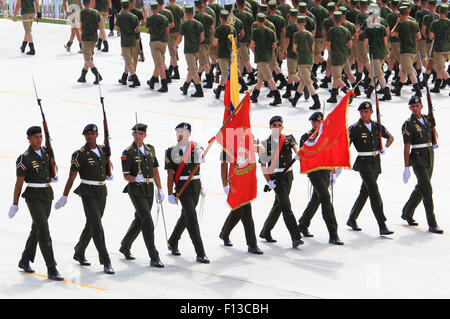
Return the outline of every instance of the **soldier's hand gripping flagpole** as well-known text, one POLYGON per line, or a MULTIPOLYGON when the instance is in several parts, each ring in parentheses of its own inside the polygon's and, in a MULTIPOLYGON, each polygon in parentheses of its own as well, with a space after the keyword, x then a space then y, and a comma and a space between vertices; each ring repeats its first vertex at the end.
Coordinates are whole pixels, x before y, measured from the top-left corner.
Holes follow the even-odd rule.
POLYGON ((111 180, 112 178, 112 164, 110 160, 111 154, 111 150, 109 140, 110 139, 108 125, 105 109, 104 104, 104 98, 102 95, 101 86, 99 76, 97 73, 97 79, 99 83, 98 82, 100 100, 102 107, 103 115, 104 137, 105 156, 107 161, 106 174, 111 180))

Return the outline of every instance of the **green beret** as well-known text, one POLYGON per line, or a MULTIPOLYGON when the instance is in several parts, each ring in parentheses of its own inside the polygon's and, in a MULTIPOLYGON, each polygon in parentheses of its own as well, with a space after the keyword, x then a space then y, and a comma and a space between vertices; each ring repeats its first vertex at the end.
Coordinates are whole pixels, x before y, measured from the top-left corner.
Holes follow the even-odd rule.
POLYGON ((82 135, 84 135, 89 132, 98 133, 98 127, 94 124, 88 124, 83 130, 82 135))
POLYGON ((290 9, 289 11, 289 15, 295 17, 298 15, 298 10, 296 9, 290 9))
POLYGON ((220 17, 224 19, 227 19, 229 15, 229 11, 225 10, 221 10, 220 13, 220 17))
POLYGON ((341 6, 337 9, 340 11, 344 14, 348 11, 347 7, 341 6))
POLYGON ((140 131, 145 132, 147 131, 147 127, 149 127, 145 124, 142 123, 138 123, 132 127, 132 131, 140 131))
POLYGON ((245 0, 237 0, 236 3, 240 5, 245 5, 245 0))
POLYGON ((421 98, 417 96, 412 96, 409 101, 408 104, 409 105, 420 103, 422 103, 421 100, 421 98))
POLYGON ((267 12, 268 6, 265 4, 261 4, 259 7, 259 11, 261 12, 265 12, 263 13, 267 12))
POLYGON ((330 10, 334 10, 336 5, 334 2, 329 2, 327 5, 327 9, 330 10))
POLYGON ((372 109, 372 104, 370 102, 366 101, 362 103, 361 103, 358 108, 358 111, 368 109, 372 109))
POLYGON ((157 9, 158 7, 158 3, 156 2, 152 2, 150 5, 151 9, 157 9))
POLYGON ((42 131, 41 127, 37 126, 34 126, 30 127, 27 131, 27 136, 31 136, 35 134, 42 133, 42 131))
POLYGON ((319 121, 323 120, 323 113, 321 112, 314 112, 309 118, 310 121, 319 121))
POLYGON ((300 23, 305 23, 307 21, 305 16, 298 16, 297 18, 297 22, 300 23))
POLYGON ((266 17, 267 16, 263 13, 261 12, 257 14, 256 19, 256 20, 260 22, 264 22, 264 21, 266 17))
POLYGON ((342 12, 340 11, 335 11, 333 15, 334 20, 337 21, 341 21, 342 17, 342 12))
POLYGON ((184 9, 185 13, 193 14, 194 10, 193 6, 185 6, 184 9))
POLYGON ((273 9, 277 7, 277 2, 274 0, 272 0, 268 2, 268 7, 271 9, 273 9))
POLYGON ((437 1, 435 0, 429 0, 428 3, 428 5, 436 5, 437 3, 437 1))
POLYGON ((405 15, 409 13, 409 7, 405 6, 401 6, 399 9, 400 14, 401 14, 405 15))

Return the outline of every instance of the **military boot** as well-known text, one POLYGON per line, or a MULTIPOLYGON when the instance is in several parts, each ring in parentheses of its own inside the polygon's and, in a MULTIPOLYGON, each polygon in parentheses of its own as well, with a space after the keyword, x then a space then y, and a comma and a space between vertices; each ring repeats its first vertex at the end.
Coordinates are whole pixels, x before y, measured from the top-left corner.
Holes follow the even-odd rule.
POLYGON ((273 102, 272 102, 268 105, 272 106, 275 106, 282 103, 280 92, 277 90, 272 90, 274 91, 273 94, 274 98, 273 102))
POLYGON ((317 93, 313 95, 312 96, 314 103, 313 105, 309 107, 310 110, 314 110, 322 108, 321 107, 321 106, 318 94, 317 93))
POLYGON ((261 90, 255 89, 254 89, 252 93, 250 98, 253 103, 257 103, 258 102, 258 98, 260 91, 261 90))
POLYGON ((418 83, 414 84, 413 85, 413 91, 415 91, 415 96, 420 97, 422 97, 422 95, 420 87, 418 83))
POLYGON ((71 47, 72 43, 73 42, 68 41, 67 44, 64 44, 65 49, 66 47, 67 52, 70 52, 71 47))
POLYGON ((257 81, 255 77, 254 71, 253 71, 249 73, 247 78, 248 80, 247 85, 253 85, 257 83, 257 81))
POLYGON ((213 74, 211 72, 207 74, 206 75, 206 84, 202 87, 205 88, 213 88, 213 84, 214 78, 213 74))
POLYGON ((99 50, 101 50, 102 39, 98 38, 97 45, 96 43, 96 48, 99 50))
POLYGON ((25 54, 29 55, 35 55, 35 51, 34 44, 33 42, 29 42, 29 46, 30 50, 25 54))
POLYGON ((430 88, 430 92, 436 93, 440 93, 440 88, 442 81, 441 79, 436 79, 435 84, 435 85, 431 90, 430 88))
POLYGON ((403 85, 404 84, 400 82, 399 80, 396 84, 395 88, 390 92, 394 93, 397 96, 401 96, 401 89, 403 85))
POLYGON ((29 273, 33 273, 35 272, 31 267, 29 264, 29 261, 22 258, 19 262, 18 267, 22 269, 24 272, 29 273))
POLYGON ((321 84, 318 86, 321 88, 326 88, 324 89, 328 88, 328 83, 331 82, 331 77, 327 77, 325 76, 322 80, 321 84))
POLYGON ((371 85, 368 85, 370 86, 366 89, 365 93, 368 99, 370 99, 373 92, 375 88, 375 87, 371 85))
POLYGON ((194 94, 191 94, 191 97, 204 97, 204 95, 201 84, 199 83, 200 84, 195 84, 195 88, 196 90, 194 94))
POLYGON ((88 72, 87 70, 83 69, 82 70, 81 75, 79 79, 78 78, 77 82, 84 83, 86 82, 86 76, 88 72))
POLYGON ((213 91, 215 94, 215 98, 218 99, 220 98, 221 93, 224 88, 224 87, 220 85, 215 89, 213 91))
POLYGON ((386 86, 383 90, 384 95, 380 98, 380 101, 388 101, 392 99, 391 95, 390 88, 386 86))
POLYGON ((157 90, 157 92, 163 93, 168 92, 168 88, 167 83, 168 83, 167 78, 165 79, 161 79, 161 85, 160 89, 157 90))
POLYGON ((331 97, 326 101, 329 103, 337 103, 338 88, 332 88, 331 93, 331 97))
POLYGON ((282 95, 283 98, 289 98, 287 99, 291 98, 291 90, 293 89, 293 85, 288 83, 286 87, 286 91, 285 94, 282 95))
POLYGON ((228 236, 224 236, 223 232, 220 232, 219 237, 224 242, 224 246, 228 247, 232 247, 233 245, 228 236))
POLYGON ((27 41, 23 41, 23 42, 20 48, 21 52, 24 53, 27 45, 29 43, 27 41))
POLYGON ((241 90, 240 88, 239 93, 243 93, 248 90, 248 87, 245 82, 243 78, 241 76, 238 80, 240 85, 241 85, 241 90))
POLYGON ((160 268, 164 268, 164 266, 161 261, 159 257, 160 256, 156 256, 152 258, 151 257, 150 266, 153 267, 160 268))
POLYGON ((171 78, 174 79, 180 79, 179 68, 180 67, 177 66, 173 67, 173 74, 171 78))
POLYGON ((103 46, 104 46, 102 50, 100 51, 104 52, 108 52, 109 50, 109 48, 108 41, 106 40, 103 41, 103 46))
POLYGON ((64 279, 59 273, 56 267, 48 267, 48 279, 58 281, 63 281, 64 279))
POLYGON ((128 75, 127 73, 123 73, 121 79, 120 79, 117 81, 123 85, 127 85, 127 81, 128 75))
POLYGON ((290 100, 292 106, 295 107, 296 107, 296 105, 298 101, 302 95, 303 94, 296 91, 294 97, 289 99, 289 102, 290 100))
POLYGON ((154 87, 155 83, 159 82, 159 81, 158 77, 152 76, 150 80, 147 81, 148 86, 149 84, 150 89, 154 89, 154 87))
POLYGON ((165 70, 166 79, 167 83, 171 83, 172 82, 171 79, 169 72, 169 70, 165 70))
POLYGON ((284 88, 288 84, 284 75, 280 72, 276 77, 280 82, 280 83, 277 88, 279 90, 284 88))
POLYGON ((96 67, 95 67, 91 69, 91 71, 95 76, 95 82, 94 80, 93 84, 99 84, 100 81, 102 81, 102 77, 98 71, 96 67))
POLYGON ((179 90, 181 90, 183 95, 187 95, 188 89, 190 85, 190 82, 184 82, 183 86, 179 88, 181 89, 179 90))

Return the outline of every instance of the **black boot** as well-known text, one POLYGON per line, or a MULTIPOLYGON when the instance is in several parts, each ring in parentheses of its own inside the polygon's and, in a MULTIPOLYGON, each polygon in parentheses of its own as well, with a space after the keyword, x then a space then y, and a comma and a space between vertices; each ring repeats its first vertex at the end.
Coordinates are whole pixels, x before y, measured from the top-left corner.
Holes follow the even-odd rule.
POLYGON ((123 85, 126 85, 127 83, 128 74, 127 73, 123 73, 121 79, 120 79, 117 81, 123 85))
POLYGON ((219 238, 224 241, 224 246, 228 247, 232 247, 233 245, 228 236, 224 236, 222 231, 219 235, 219 238))
POLYGON ((344 244, 337 235, 333 235, 335 236, 330 237, 329 242, 330 244, 339 245, 344 245, 344 244))
POLYGON ((48 279, 58 281, 63 281, 64 279, 59 273, 56 267, 48 267, 48 279))
POLYGON ((169 73, 169 77, 171 77, 173 72, 174 67, 171 65, 169 65, 168 71, 169 73))
POLYGON ((355 86, 357 82, 355 80, 355 83, 352 83, 352 87, 354 87, 356 88, 354 89, 355 97, 360 96, 361 94, 361 90, 360 92, 359 86, 356 86, 356 87, 355 86))
POLYGON ((163 93, 168 92, 167 82, 167 78, 165 79, 161 79, 161 85, 160 89, 157 90, 158 92, 163 93))
POLYGON ((302 95, 303 94, 296 91, 294 97, 289 99, 289 102, 290 100, 292 106, 295 107, 296 107, 296 105, 298 101, 302 95))
POLYGON ((179 68, 180 67, 177 66, 173 67, 173 76, 170 78, 175 79, 180 79, 179 68))
POLYGON ((70 47, 71 49, 72 42, 68 41, 67 44, 64 45, 65 49, 66 47, 67 52, 70 52, 70 47))
POLYGON ((381 225, 379 228, 380 235, 390 235, 394 233, 394 232, 388 229, 386 225, 381 225))
POLYGON ((417 83, 413 85, 413 91, 415 91, 415 96, 420 97, 422 97, 422 95, 419 84, 417 83))
POLYGON ((392 99, 389 87, 386 86, 383 90, 384 95, 380 98, 380 101, 388 101, 392 99))
POLYGON ((317 77, 317 70, 319 66, 319 64, 313 64, 313 66, 311 72, 314 76, 315 77, 317 77))
POLYGON ((191 97, 204 97, 204 96, 201 84, 199 83, 200 84, 195 84, 195 88, 196 90, 194 94, 191 94, 191 97))
POLYGON ((376 87, 374 87, 370 85, 369 86, 366 90, 365 92, 368 99, 370 99, 371 96, 375 88, 376 87))
POLYGON ((273 94, 274 98, 273 102, 272 102, 268 105, 275 106, 282 103, 280 92, 277 90, 273 90, 273 94))
POLYGON ((442 81, 441 79, 436 79, 434 88, 433 88, 429 91, 435 93, 440 93, 440 88, 442 81))
POLYGON ((304 94, 304 98, 306 102, 309 98, 310 96, 309 89, 308 91, 307 87, 305 87, 303 92, 304 94))
POLYGON ((293 248, 297 248, 299 245, 303 245, 304 244, 303 240, 299 239, 295 240, 292 241, 292 246, 293 248))
POLYGON ((206 255, 201 255, 203 256, 197 256, 196 261, 200 263, 207 264, 211 263, 210 262, 208 258, 207 259, 206 255))
POLYGON ((270 243, 274 243, 278 241, 272 238, 270 233, 266 233, 268 234, 260 234, 259 237, 266 240, 266 241, 270 243))
POLYGON ((309 238, 315 237, 309 232, 308 228, 304 227, 300 225, 298 225, 299 230, 301 234, 305 237, 311 237, 309 238))
POLYGON ((29 262, 29 261, 22 258, 19 262, 18 267, 22 269, 24 272, 29 273, 34 273, 35 271, 30 267, 29 262))
POLYGON ((100 51, 104 52, 108 52, 109 50, 108 41, 106 40, 103 41, 103 46, 104 46, 102 50, 100 51))
POLYGON ((327 62, 325 61, 324 60, 321 64, 321 73, 324 73, 326 71, 327 67, 327 62))
POLYGON ((422 86, 424 87, 426 86, 430 75, 425 73, 424 72, 422 82, 422 86))
POLYGON ((312 110, 320 109, 321 107, 320 101, 317 93, 313 95, 312 96, 314 103, 313 105, 308 108, 312 110))
POLYGON ((247 78, 248 80, 247 85, 253 85, 257 83, 257 81, 255 77, 254 71, 253 71, 249 73, 247 78))
POLYGON ((187 92, 190 85, 190 82, 186 82, 186 80, 181 88, 180 86, 180 90, 184 93, 181 94, 186 95, 187 95, 187 92))
POLYGON ((291 96, 291 91, 293 87, 293 85, 288 83, 286 87, 286 91, 285 94, 282 95, 283 98, 290 98, 291 96))
POLYGON ((224 87, 220 85, 215 89, 213 91, 215 94, 215 98, 218 99, 220 98, 221 93, 224 88, 224 87))
POLYGON ((147 81, 148 86, 149 84, 150 89, 154 89, 154 84, 160 81, 157 79, 159 78, 152 76, 150 80, 147 81))
POLYGON ((399 80, 396 84, 395 88, 392 90, 392 94, 393 93, 397 96, 401 96, 401 89, 403 85, 403 82, 402 84, 399 80))
POLYGON ((21 52, 24 53, 27 45, 29 43, 27 41, 23 41, 23 42, 20 48, 21 52))
POLYGON ((98 50, 101 50, 102 39, 98 38, 97 45, 96 46, 98 50))
POLYGON ((25 54, 30 55, 35 55, 35 51, 34 44, 33 42, 29 42, 29 45, 28 43, 30 50, 25 54))
POLYGON ((248 87, 245 82, 243 78, 241 76, 238 80, 240 85, 241 85, 241 89, 240 89, 239 93, 243 93, 248 90, 248 87))
POLYGON ((321 85, 320 83, 319 87, 324 88, 328 88, 328 83, 331 82, 331 78, 329 77, 324 77, 322 80, 321 85))
POLYGON ((440 89, 445 89, 448 83, 449 83, 449 79, 446 80, 442 79, 442 83, 440 87, 440 89))
POLYGON ((133 74, 131 77, 130 81, 132 82, 129 86, 129 87, 133 87, 132 88, 140 86, 140 82, 136 74, 133 74))
POLYGON ((250 98, 253 103, 257 103, 258 102, 258 98, 260 91, 261 90, 255 89, 254 89, 252 93, 250 98))
POLYGON ((151 257, 150 266, 153 267, 160 268, 164 268, 164 266, 161 261, 159 257, 160 256, 156 256, 152 258, 151 257))
POLYGON ((280 82, 280 83, 277 88, 279 90, 284 88, 288 84, 285 77, 282 73, 279 73, 277 76, 277 80, 281 81, 280 82))
POLYGON ((78 78, 77 82, 84 83, 86 82, 86 77, 88 70, 82 69, 81 75, 79 79, 78 78))
POLYGON ((205 88, 213 88, 213 85, 214 77, 212 73, 208 73, 210 74, 206 74, 206 84, 202 87, 205 88))
POLYGON ((122 248, 120 248, 119 251, 120 252, 123 254, 126 260, 135 260, 135 257, 131 254, 130 250, 126 250, 122 248))
POLYGON ((329 103, 337 103, 338 88, 337 90, 337 88, 332 88, 331 95, 331 97, 326 101, 329 103))
POLYGON ((393 71, 387 70, 384 77, 386 82, 387 83, 390 76, 392 72, 393 71))
POLYGON ((355 77, 355 83, 359 83, 362 77, 362 73, 360 72, 356 72, 355 77))
POLYGON ((171 79, 169 70, 165 70, 166 79, 167 83, 171 83, 172 82, 171 79))
POLYGON ((273 90, 270 90, 268 94, 265 96, 269 98, 273 97, 273 93, 274 95, 273 90))
POLYGON ((96 67, 95 67, 91 69, 91 71, 95 76, 95 82, 94 80, 93 84, 99 84, 100 81, 102 81, 102 78, 96 67))

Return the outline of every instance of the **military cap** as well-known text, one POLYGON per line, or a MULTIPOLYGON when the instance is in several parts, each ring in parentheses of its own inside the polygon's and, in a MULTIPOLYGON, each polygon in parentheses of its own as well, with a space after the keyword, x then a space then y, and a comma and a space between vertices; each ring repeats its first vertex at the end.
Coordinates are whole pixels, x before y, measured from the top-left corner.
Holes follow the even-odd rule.
POLYGON ((327 5, 327 9, 330 10, 334 10, 336 5, 335 4, 334 2, 329 2, 327 5))
POLYGON ((94 124, 88 124, 88 126, 87 124, 83 130, 82 135, 84 135, 89 132, 99 133, 98 132, 98 127, 94 124))
POLYGON ((409 105, 420 103, 422 103, 421 98, 417 96, 412 96, 409 101, 408 104, 409 105))
POLYGON ((354 5, 357 5, 359 1, 360 0, 350 0, 350 3, 354 5))
POLYGON ((347 7, 341 6, 337 9, 340 11, 344 14, 348 11, 347 7))
POLYGON ((83 3, 88 4, 86 3, 91 3, 91 0, 83 0, 83 3))
POLYGON ((185 129, 186 129, 190 131, 191 133, 191 126, 190 124, 185 122, 182 122, 178 124, 175 128, 175 130, 180 129, 178 128, 185 129))
POLYGON ((267 16, 263 13, 261 12, 257 14, 256 19, 256 20, 260 22, 264 22, 264 21, 266 17, 267 16))
POLYGON ((342 17, 342 12, 340 11, 335 11, 333 15, 334 20, 337 21, 341 21, 342 17))
POLYGON ((277 7, 277 4, 275 0, 272 0, 268 2, 268 7, 271 9, 273 9, 277 7))
POLYGON ((42 133, 42 131, 41 127, 37 126, 33 126, 29 128, 28 128, 27 132, 27 136, 31 136, 35 134, 42 133))
POLYGON ((228 11, 229 12, 231 12, 233 9, 233 4, 231 3, 227 3, 224 5, 224 9, 228 11))
POLYGON ((128 3, 131 1, 129 0, 121 0, 122 5, 123 4, 128 3))
POLYGON ((162 6, 165 2, 165 0, 156 0, 159 5, 161 5, 162 3, 162 6))
POLYGON ((185 13, 192 14, 194 13, 193 6, 185 6, 184 9, 185 13))
POLYGON ((306 12, 308 6, 307 5, 305 2, 300 2, 298 8, 299 8, 299 12, 303 12, 302 13, 306 12))
POLYGON ((439 12, 447 12, 448 10, 448 4, 442 3, 440 3, 439 8, 439 12))
POLYGON ((314 112, 309 118, 310 121, 322 121, 323 119, 323 113, 318 111, 316 112, 314 112))
POLYGON ((368 0, 360 0, 359 3, 359 5, 363 6, 367 6, 368 4, 368 0))
POLYGON ((275 122, 279 122, 283 123, 283 118, 281 116, 275 115, 277 116, 274 116, 270 119, 269 124, 270 125, 271 125, 275 122))
POLYGON ((138 123, 132 127, 132 131, 141 131, 146 133, 147 129, 148 126, 146 124, 140 123, 138 123))
POLYGON ((409 7, 405 6, 401 6, 399 9, 400 14, 407 15, 409 12, 409 7))
POLYGON ((245 0, 237 0, 236 3, 240 5, 245 5, 245 0))
POLYGON ((390 3, 391 6, 398 6, 399 4, 399 0, 391 0, 390 3))
POLYGON ((195 0, 194 3, 196 7, 202 7, 203 5, 203 1, 201 0, 195 0))
POLYGON ((407 1, 402 1, 401 4, 401 6, 408 6, 406 7, 411 8, 413 4, 407 1))
POLYGON ((295 17, 298 15, 298 10, 296 9, 290 9, 289 11, 289 15, 295 17))
POLYGON ((372 109, 372 104, 370 102, 366 101, 362 103, 361 103, 358 108, 358 111, 368 109, 372 109))
POLYGON ((263 13, 267 12, 268 6, 265 4, 260 4, 259 8, 259 12, 265 12, 263 13))
POLYGON ((297 16, 297 22, 300 23, 306 23, 306 21, 307 21, 305 16, 297 16))
POLYGON ((428 3, 428 5, 436 5, 437 3, 437 1, 435 0, 429 0, 428 3))
POLYGON ((158 7, 158 3, 156 2, 152 2, 150 5, 151 9, 157 9, 158 7))
POLYGON ((221 10, 220 13, 220 17, 224 19, 227 19, 229 15, 229 11, 225 10, 221 10))

